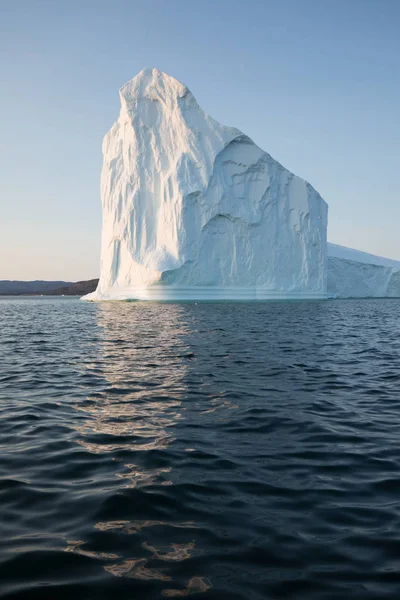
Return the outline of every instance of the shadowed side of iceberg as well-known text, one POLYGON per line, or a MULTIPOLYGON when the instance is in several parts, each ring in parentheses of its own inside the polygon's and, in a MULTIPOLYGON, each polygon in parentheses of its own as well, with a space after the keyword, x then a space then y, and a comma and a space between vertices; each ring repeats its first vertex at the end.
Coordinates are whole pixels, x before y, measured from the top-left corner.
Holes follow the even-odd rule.
POLYGON ((328 284, 327 291, 329 297, 348 298, 393 297, 400 297, 400 261, 377 256, 364 252, 333 244, 328 244, 328 284))

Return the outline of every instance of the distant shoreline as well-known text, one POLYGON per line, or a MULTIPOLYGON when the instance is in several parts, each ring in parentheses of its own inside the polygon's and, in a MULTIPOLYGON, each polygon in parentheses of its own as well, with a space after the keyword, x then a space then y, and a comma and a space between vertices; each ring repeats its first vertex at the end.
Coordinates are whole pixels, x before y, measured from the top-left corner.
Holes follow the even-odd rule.
POLYGON ((90 280, 74 282, 54 281, 22 281, 0 280, 0 297, 5 296, 81 296, 93 292, 97 287, 99 279, 92 279, 90 280))

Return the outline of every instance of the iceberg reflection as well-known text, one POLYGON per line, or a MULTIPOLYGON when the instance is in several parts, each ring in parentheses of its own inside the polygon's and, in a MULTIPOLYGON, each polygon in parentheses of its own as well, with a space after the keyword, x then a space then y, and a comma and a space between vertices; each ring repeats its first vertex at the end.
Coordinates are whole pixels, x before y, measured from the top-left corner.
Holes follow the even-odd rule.
MULTIPOLYGON (((102 304, 98 307, 97 319, 100 335, 98 359, 87 367, 96 369, 97 375, 101 374, 103 385, 89 392, 85 403, 76 407, 85 412, 89 418, 79 429, 82 436, 77 442, 90 452, 99 453, 121 450, 147 451, 166 448, 174 438, 172 428, 181 417, 180 410, 182 395, 185 391, 184 379, 190 358, 184 336, 187 332, 187 326, 181 320, 183 307, 178 305, 163 306, 140 303, 102 304)), ((136 463, 126 464, 129 474, 118 474, 118 477, 146 482, 147 476, 139 473, 136 463)), ((149 481, 154 482, 154 473, 149 473, 149 481)))
MULTIPOLYGON (((98 385, 88 387, 85 401, 75 407, 85 416, 75 430, 79 433, 78 444, 87 451, 98 456, 99 461, 113 461, 113 479, 98 483, 112 493, 106 510, 97 512, 99 518, 94 525, 95 539, 107 539, 107 546, 112 539, 111 552, 95 555, 105 561, 104 570, 111 575, 122 578, 179 585, 181 589, 166 589, 161 592, 165 596, 182 596, 208 590, 211 586, 189 572, 183 581, 176 578, 177 572, 172 567, 200 553, 193 538, 198 525, 168 510, 168 497, 163 486, 174 486, 171 476, 188 448, 171 448, 177 434, 177 427, 184 414, 182 401, 188 398, 188 369, 194 357, 187 343, 193 331, 190 311, 183 305, 162 305, 141 303, 98 304, 96 316, 98 328, 96 355, 86 367, 88 377, 95 376, 98 385), (128 540, 124 541, 125 536, 134 536, 133 553, 128 540), (118 501, 121 497, 128 500, 127 504, 118 501)), ((95 557, 89 543, 80 542, 69 543, 67 551, 95 557)))

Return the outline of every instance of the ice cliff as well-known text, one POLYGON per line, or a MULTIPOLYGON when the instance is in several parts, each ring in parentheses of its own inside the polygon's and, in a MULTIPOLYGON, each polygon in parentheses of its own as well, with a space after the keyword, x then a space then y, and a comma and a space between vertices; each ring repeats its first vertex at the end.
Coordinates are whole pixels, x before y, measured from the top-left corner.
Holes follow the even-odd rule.
POLYGON ((326 247, 327 205, 311 185, 288 171, 239 130, 219 124, 202 110, 188 88, 173 78, 155 69, 145 69, 120 89, 121 108, 119 118, 104 138, 101 186, 103 219, 100 281, 96 291, 86 296, 85 300, 120 299, 213 299, 217 298, 244 299, 278 297, 324 297, 326 290, 326 247))
POLYGON ((85 300, 152 299, 236 299, 400 296, 400 262, 326 243, 327 205, 311 185, 289 172, 238 129, 221 125, 204 112, 186 86, 156 69, 145 69, 120 89, 121 108, 119 118, 104 138, 101 186, 103 219, 100 280, 96 291, 85 296, 85 300))
POLYGON ((400 297, 400 262, 333 244, 328 244, 328 274, 327 291, 329 297, 400 297))

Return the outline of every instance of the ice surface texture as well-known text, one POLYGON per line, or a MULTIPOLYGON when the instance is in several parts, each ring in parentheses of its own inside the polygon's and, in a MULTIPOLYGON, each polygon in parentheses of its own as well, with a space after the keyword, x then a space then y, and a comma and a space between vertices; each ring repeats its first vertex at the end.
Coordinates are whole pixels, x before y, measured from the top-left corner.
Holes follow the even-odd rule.
POLYGON ((100 280, 97 291, 84 298, 90 300, 113 299, 251 299, 274 297, 324 297, 326 290, 326 247, 327 205, 311 185, 288 171, 239 130, 219 124, 202 110, 186 86, 156 69, 145 69, 120 89, 121 114, 103 141, 104 160, 101 181, 103 220, 100 280))
POLYGON ((367 253, 328 243, 328 296, 333 297, 400 297, 400 261, 380 257, 367 253))

